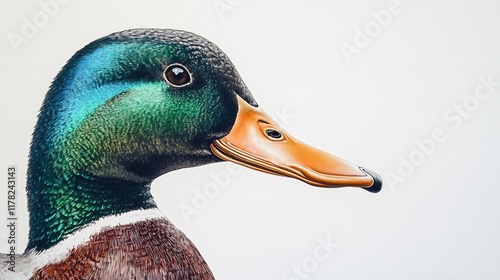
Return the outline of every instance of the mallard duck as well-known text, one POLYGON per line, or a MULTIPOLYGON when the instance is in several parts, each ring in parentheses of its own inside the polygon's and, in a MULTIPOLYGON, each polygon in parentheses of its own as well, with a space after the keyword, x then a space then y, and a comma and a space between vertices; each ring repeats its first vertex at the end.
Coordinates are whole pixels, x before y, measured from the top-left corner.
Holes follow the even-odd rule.
POLYGON ((76 53, 55 78, 44 100, 34 132, 30 153, 27 181, 28 208, 30 216, 29 240, 24 254, 15 256, 15 272, 9 271, 6 266, 9 256, 1 255, 1 279, 215 279, 212 273, 194 244, 158 210, 150 191, 152 181, 169 171, 212 163, 224 160, 272 174, 295 178, 318 187, 332 187, 354 186, 378 193, 382 185, 380 177, 375 173, 309 146, 295 139, 274 122, 258 105, 227 56, 213 43, 190 32, 161 29, 134 29, 115 33, 92 42, 76 53))

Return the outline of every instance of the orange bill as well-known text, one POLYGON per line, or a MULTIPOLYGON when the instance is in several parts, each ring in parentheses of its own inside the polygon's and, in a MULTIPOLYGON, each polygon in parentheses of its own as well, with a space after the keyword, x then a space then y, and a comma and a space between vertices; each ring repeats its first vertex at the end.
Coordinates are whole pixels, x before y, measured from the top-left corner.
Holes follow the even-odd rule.
POLYGON ((310 146, 290 136, 262 110, 248 104, 241 97, 237 96, 239 109, 236 121, 229 134, 222 138, 214 141, 211 145, 212 152, 221 159, 237 163, 250 168, 272 174, 296 178, 314 186, 325 187, 360 187, 375 193, 381 190, 382 182, 379 176, 373 172, 310 146))

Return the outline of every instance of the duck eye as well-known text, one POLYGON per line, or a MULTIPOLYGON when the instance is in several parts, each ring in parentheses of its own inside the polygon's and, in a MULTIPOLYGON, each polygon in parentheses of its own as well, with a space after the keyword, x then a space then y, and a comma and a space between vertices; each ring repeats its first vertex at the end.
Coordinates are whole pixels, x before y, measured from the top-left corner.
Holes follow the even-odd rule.
POLYGON ((280 132, 274 129, 267 129, 265 132, 267 136, 276 140, 278 140, 282 139, 283 136, 282 135, 280 132))
POLYGON ((180 64, 171 64, 165 69, 164 76, 168 84, 174 87, 182 87, 187 85, 191 83, 192 81, 191 75, 187 69, 186 68, 186 67, 180 64))

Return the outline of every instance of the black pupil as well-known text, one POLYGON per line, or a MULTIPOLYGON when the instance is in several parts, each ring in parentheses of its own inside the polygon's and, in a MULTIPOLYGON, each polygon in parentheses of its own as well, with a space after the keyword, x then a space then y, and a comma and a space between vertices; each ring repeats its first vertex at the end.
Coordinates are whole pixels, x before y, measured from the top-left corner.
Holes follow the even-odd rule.
POLYGON ((186 69, 180 66, 174 66, 168 69, 167 68, 167 73, 166 77, 171 84, 178 86, 186 84, 190 82, 190 78, 189 74, 186 69))
POLYGON ((267 135, 272 138, 279 139, 282 137, 281 133, 273 129, 267 129, 266 132, 267 135))

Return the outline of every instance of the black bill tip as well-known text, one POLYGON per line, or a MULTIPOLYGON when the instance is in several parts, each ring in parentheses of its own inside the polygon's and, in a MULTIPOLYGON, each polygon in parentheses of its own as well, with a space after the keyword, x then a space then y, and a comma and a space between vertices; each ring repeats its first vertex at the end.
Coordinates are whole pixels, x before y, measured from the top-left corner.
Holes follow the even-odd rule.
POLYGON ((374 180, 374 182, 372 186, 368 188, 366 188, 364 189, 372 193, 379 193, 382 187, 382 180, 380 176, 376 173, 370 170, 363 168, 361 168, 361 170, 370 175, 374 180))

